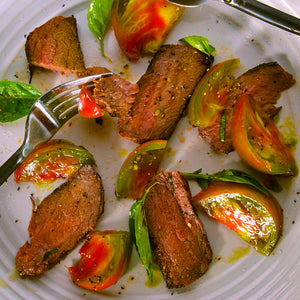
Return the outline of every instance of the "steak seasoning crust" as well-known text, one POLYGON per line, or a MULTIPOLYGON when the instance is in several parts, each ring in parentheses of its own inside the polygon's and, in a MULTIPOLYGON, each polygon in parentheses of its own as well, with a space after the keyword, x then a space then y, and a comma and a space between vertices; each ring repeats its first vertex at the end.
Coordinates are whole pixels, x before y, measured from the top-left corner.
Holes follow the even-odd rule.
POLYGON ((179 172, 162 172, 154 178, 158 184, 154 185, 150 190, 145 200, 144 204, 145 212, 151 243, 157 262, 161 269, 168 288, 180 288, 189 285, 203 275, 207 270, 212 258, 212 253, 203 224, 195 213, 191 203, 191 193, 187 181, 181 176, 179 172))
POLYGON ((25 49, 29 67, 32 72, 32 66, 36 66, 64 73, 74 73, 82 71, 85 69, 83 57, 78 37, 77 30, 76 19, 72 16, 68 17, 58 16, 53 18, 30 33, 25 44, 25 49))
POLYGON ((150 64, 146 72, 137 83, 139 87, 139 92, 128 114, 118 119, 118 128, 120 136, 135 141, 133 142, 142 143, 149 140, 160 139, 168 139, 174 130, 195 87, 198 82, 210 66, 211 62, 208 57, 191 46, 179 45, 163 45, 155 55, 150 64))
POLYGON ((31 242, 26 242, 19 250, 16 257, 16 267, 20 275, 35 276, 41 274, 49 269, 63 258, 70 250, 74 248, 77 244, 89 231, 93 229, 104 208, 104 194, 101 179, 91 165, 85 165, 70 179, 55 190, 41 202, 37 209, 33 211, 28 229, 31 242))

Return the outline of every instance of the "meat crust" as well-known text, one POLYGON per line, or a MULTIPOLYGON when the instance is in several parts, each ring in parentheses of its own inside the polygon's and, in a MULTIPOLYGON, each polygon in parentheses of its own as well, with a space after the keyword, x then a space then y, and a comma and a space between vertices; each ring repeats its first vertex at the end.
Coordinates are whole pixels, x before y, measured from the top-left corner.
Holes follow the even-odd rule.
POLYGON ((191 194, 187 181, 177 172, 162 172, 154 179, 158 184, 154 185, 150 190, 144 202, 145 213, 148 226, 151 243, 156 259, 161 269, 168 288, 178 288, 186 286, 190 284, 196 280, 206 272, 212 259, 212 253, 205 230, 199 218, 195 213, 191 203, 191 194))
POLYGON ((142 143, 149 140, 160 139, 168 139, 175 128, 182 114, 187 102, 200 78, 204 75, 211 62, 205 55, 190 46, 180 45, 163 45, 155 55, 150 64, 146 72, 137 83, 139 87, 139 92, 133 105, 128 114, 118 119, 118 128, 120 136, 124 137, 138 143, 142 143))
POLYGON ((96 172, 93 167, 89 165, 85 165, 70 179, 55 190, 43 200, 36 210, 33 210, 32 215, 28 229, 31 242, 26 242, 19 250, 16 256, 16 266, 20 275, 33 276, 39 275, 48 270, 62 259, 70 250, 74 248, 77 244, 89 231, 93 229, 104 208, 104 193, 100 176, 96 172))
POLYGON ((276 62, 272 62, 259 65, 254 68, 249 70, 235 80, 230 92, 227 97, 225 110, 224 111, 226 117, 225 138, 224 143, 220 139, 220 130, 221 116, 214 125, 206 128, 202 127, 199 128, 199 135, 205 140, 210 143, 212 149, 217 152, 230 153, 233 149, 231 137, 231 128, 232 114, 234 109, 242 95, 246 93, 252 96, 252 104, 255 109, 260 115, 262 119, 272 118, 280 111, 281 107, 276 107, 277 100, 281 97, 281 92, 289 88, 295 84, 295 80, 291 74, 287 72, 276 62))
POLYGON ((64 73, 74 73, 82 71, 85 69, 83 57, 78 37, 76 19, 72 16, 68 17, 58 16, 51 19, 39 27, 35 28, 33 32, 31 32, 27 38, 25 46, 25 50, 29 66, 31 70, 33 66, 41 67, 47 69, 64 73))

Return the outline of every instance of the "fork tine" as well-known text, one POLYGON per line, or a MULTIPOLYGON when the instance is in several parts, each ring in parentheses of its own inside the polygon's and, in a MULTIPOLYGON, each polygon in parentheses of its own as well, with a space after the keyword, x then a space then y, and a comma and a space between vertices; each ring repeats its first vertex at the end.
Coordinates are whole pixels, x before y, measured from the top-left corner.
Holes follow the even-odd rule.
POLYGON ((64 109, 58 116, 59 119, 62 120, 68 120, 72 117, 78 113, 78 103, 79 97, 77 96, 78 97, 72 100, 74 101, 70 102, 69 101, 69 105, 70 103, 72 104, 67 107, 69 108, 64 109))

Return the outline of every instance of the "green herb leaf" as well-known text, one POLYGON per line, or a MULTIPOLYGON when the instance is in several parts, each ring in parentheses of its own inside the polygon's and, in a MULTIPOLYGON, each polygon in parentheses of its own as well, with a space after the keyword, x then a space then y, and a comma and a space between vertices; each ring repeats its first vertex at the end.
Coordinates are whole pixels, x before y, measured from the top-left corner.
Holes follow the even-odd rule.
POLYGON ((132 240, 135 245, 142 262, 146 269, 149 280, 152 284, 154 281, 153 276, 153 272, 154 260, 150 242, 148 230, 145 216, 143 204, 146 197, 152 187, 158 183, 155 183, 149 187, 145 192, 141 200, 134 203, 131 208, 129 214, 129 228, 132 240))
POLYGON ((89 6, 87 16, 89 30, 98 38, 100 42, 101 52, 104 57, 104 51, 104 45, 103 40, 108 21, 109 21, 111 8, 113 1, 114 0, 92 0, 92 1, 89 6))
POLYGON ((32 105, 42 94, 36 89, 32 85, 18 82, 1 80, 0 83, 0 122, 2 123, 14 121, 18 119, 23 117, 28 114, 32 105))
POLYGON ((50 254, 55 253, 59 250, 57 249, 53 249, 49 251, 44 254, 42 262, 43 261, 44 261, 48 258, 50 254))
POLYGON ((202 52, 210 57, 215 50, 215 48, 211 45, 209 43, 208 39, 204 37, 200 36, 188 36, 183 38, 182 38, 178 41, 182 41, 188 44, 193 47, 202 52))
POLYGON ((253 177, 250 175, 242 171, 231 169, 226 169, 219 172, 208 175, 209 174, 200 174, 199 171, 195 171, 198 173, 182 173, 180 174, 184 175, 187 179, 196 180, 200 187, 204 189, 207 188, 208 184, 212 181, 226 181, 230 182, 241 183, 250 185, 259 190, 265 194, 268 195, 269 193, 266 188, 253 177))

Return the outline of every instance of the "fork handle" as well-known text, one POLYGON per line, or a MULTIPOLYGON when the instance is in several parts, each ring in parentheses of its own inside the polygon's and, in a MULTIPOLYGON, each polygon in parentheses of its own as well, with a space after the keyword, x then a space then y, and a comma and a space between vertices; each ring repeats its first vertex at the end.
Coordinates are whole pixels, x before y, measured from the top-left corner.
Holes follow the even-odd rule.
POLYGON ((15 170, 20 164, 24 161, 25 157, 23 153, 24 153, 24 145, 23 145, 3 164, 0 168, 0 187, 15 170))

